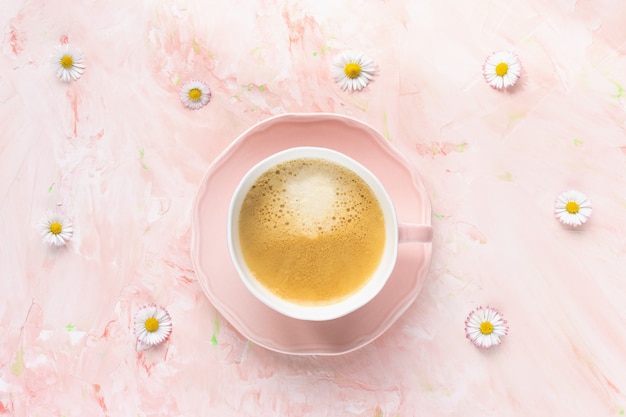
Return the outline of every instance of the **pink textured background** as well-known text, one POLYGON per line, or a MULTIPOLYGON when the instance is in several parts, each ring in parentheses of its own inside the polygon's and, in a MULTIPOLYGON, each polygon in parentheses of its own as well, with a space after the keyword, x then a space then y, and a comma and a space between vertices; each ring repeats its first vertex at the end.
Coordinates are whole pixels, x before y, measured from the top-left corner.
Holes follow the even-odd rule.
POLYGON ((618 416, 626 410, 626 178, 626 28, 626 4, 616 0, 420 1, 241 0, 237 1, 174 0, 132 1, 5 0, 0 7, 0 125, 0 415, 17 416, 447 416, 618 416), (271 114, 322 111, 351 115, 374 126, 419 167, 432 198, 435 239, 431 272, 417 301, 385 335, 361 350, 339 357, 294 357, 271 352, 246 341, 215 311, 198 285, 189 256, 191 207, 198 185, 210 162, 242 131, 271 114), (329 67, 335 53, 350 48, 366 51, 381 68, 376 80, 361 94, 342 93, 331 79, 329 67), (130 324, 137 307, 151 301, 169 308, 175 324, 170 342, 156 349, 137 354, 130 324), (464 338, 463 321, 470 310, 486 303, 502 310, 512 330, 498 349, 480 351, 464 338), (495 92, 482 81, 481 66, 487 54, 502 48, 515 50, 525 68, 519 86, 512 92, 495 92), (570 187, 586 192, 593 201, 593 218, 575 232, 561 226, 551 215, 554 197, 570 187), (64 35, 87 56, 87 71, 78 82, 66 84, 56 79, 48 58, 64 35), (56 250, 41 244, 35 225, 46 211, 55 207, 72 217, 77 232, 67 247, 56 250), (190 77, 206 80, 214 92, 211 103, 195 113, 182 107, 177 88, 190 77))

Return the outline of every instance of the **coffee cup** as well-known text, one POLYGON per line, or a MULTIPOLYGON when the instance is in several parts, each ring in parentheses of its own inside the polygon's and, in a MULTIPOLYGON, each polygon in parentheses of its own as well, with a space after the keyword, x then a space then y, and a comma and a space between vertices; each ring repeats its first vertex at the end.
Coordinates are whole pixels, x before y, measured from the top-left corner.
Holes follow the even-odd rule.
POLYGON ((249 291, 264 304, 281 314, 300 320, 321 321, 335 319, 346 315, 367 304, 383 289, 395 266, 399 244, 408 241, 430 242, 432 238, 432 226, 398 223, 392 201, 382 184, 372 172, 350 157, 334 150, 318 147, 295 147, 273 154, 253 166, 242 178, 233 195, 229 206, 227 230, 229 252, 237 273, 249 291))

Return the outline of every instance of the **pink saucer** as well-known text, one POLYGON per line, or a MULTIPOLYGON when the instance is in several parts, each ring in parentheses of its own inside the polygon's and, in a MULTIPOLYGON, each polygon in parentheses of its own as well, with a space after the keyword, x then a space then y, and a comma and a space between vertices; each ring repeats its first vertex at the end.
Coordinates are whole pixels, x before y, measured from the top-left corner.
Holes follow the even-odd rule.
POLYGON ((302 321, 284 316, 267 307, 250 293, 238 276, 229 256, 227 241, 227 217, 230 200, 239 181, 252 166, 269 155, 288 148, 302 146, 326 147, 344 153, 370 169, 382 183, 393 200, 399 222, 431 225, 431 207, 429 197, 415 168, 376 131, 357 120, 336 114, 316 113, 304 114, 285 114, 268 119, 247 130, 212 163, 202 181, 194 206, 192 224, 192 258, 199 282, 209 299, 221 314, 244 336, 267 349, 288 354, 309 355, 338 355, 360 348, 384 333, 416 299, 429 270, 432 248, 432 243, 401 243, 394 270, 385 287, 370 303, 348 315, 331 321, 302 321))

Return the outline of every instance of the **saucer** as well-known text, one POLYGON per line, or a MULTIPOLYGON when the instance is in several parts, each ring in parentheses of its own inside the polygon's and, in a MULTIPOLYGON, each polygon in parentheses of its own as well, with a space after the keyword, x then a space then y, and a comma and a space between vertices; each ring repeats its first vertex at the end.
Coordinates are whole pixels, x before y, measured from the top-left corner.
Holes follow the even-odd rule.
POLYGON ((304 146, 326 147, 346 154, 371 170, 382 183, 393 201, 399 222, 431 225, 431 207, 429 198, 416 168, 397 151, 377 131, 355 119, 337 114, 317 113, 282 114, 265 120, 247 130, 236 140, 211 164, 202 181, 193 207, 191 256, 200 285, 213 305, 234 328, 251 341, 273 351, 297 355, 337 355, 355 350, 373 341, 387 330, 416 299, 428 272, 432 250, 432 243, 411 242, 399 244, 397 261, 391 276, 379 294, 365 306, 345 316, 330 321, 306 321, 290 318, 273 310, 254 297, 238 276, 229 254, 227 239, 227 222, 230 199, 243 175, 258 162, 270 155, 289 148, 304 146))

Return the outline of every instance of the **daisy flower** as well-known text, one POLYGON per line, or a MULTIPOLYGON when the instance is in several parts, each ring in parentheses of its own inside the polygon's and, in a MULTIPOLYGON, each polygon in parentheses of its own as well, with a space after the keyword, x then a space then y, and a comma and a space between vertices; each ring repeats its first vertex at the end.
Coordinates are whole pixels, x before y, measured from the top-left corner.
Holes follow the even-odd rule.
POLYGON ((591 202, 583 192, 572 190, 561 193, 558 197, 556 198, 554 211, 557 218, 564 224, 576 227, 581 225, 587 221, 590 216, 592 211, 591 202))
POLYGON ((182 102, 188 109, 196 110, 205 106, 211 100, 211 89, 203 82, 195 80, 191 80, 184 84, 179 91, 179 95, 182 102))
POLYGON ((344 51, 335 57, 332 68, 332 74, 338 84, 342 89, 351 91, 360 90, 368 85, 376 71, 376 67, 372 59, 359 51, 349 51, 344 51))
POLYGON ((73 226, 71 220, 55 213, 48 212, 45 217, 38 225, 42 237, 42 241, 51 245, 58 246, 62 246, 73 236, 73 226))
POLYGON ((501 89, 510 87, 516 84, 521 74, 521 63, 515 54, 507 51, 499 51, 490 55, 486 60, 483 66, 483 74, 486 82, 492 87, 496 89, 501 89))
POLYGON ((467 338, 479 347, 488 348, 501 343, 500 338, 508 333, 508 328, 507 321, 503 317, 496 309, 489 307, 480 307, 470 313, 465 322, 465 333, 467 338))
POLYGON ((68 82, 72 80, 78 80, 83 73, 86 67, 84 63, 84 58, 81 52, 68 44, 62 44, 57 46, 52 60, 57 77, 62 80, 68 82))
POLYGON ((170 315, 164 308, 152 304, 142 308, 135 314, 134 323, 134 332, 140 343, 149 347, 160 344, 168 338, 172 330, 172 321, 170 315))

